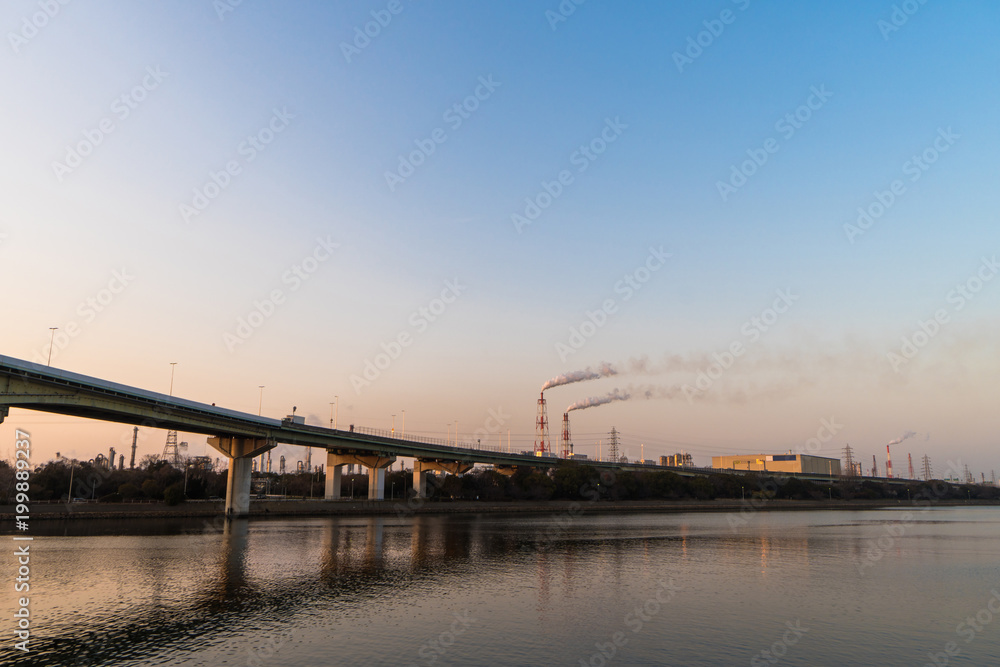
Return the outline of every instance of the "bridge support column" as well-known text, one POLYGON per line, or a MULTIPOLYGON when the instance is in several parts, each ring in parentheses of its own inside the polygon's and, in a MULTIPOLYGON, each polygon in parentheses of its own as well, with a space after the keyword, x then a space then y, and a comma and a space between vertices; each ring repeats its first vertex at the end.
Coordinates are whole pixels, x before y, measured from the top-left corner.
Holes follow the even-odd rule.
POLYGON ((214 436, 208 439, 208 444, 221 453, 227 456, 229 463, 225 511, 227 516, 238 516, 248 514, 251 488, 252 458, 274 447, 276 443, 268 440, 238 437, 214 436))
POLYGON ((369 467, 368 500, 384 500, 384 491, 386 475, 386 468, 382 467, 369 467))
POLYGON ((329 452, 325 469, 325 489, 324 500, 340 499, 341 495, 342 464, 338 464, 330 460, 337 456, 329 452))
POLYGON ((453 474, 462 474, 469 471, 473 468, 473 464, 454 461, 447 461, 425 460, 417 459, 414 461, 413 476, 413 486, 416 497, 424 498, 428 497, 427 490, 427 475, 432 471, 438 471, 447 472, 453 474))
POLYGON ((251 488, 252 458, 234 458, 229 461, 225 511, 227 515, 244 515, 249 513, 249 504, 251 488))
POLYGON ((326 469, 326 485, 325 500, 335 500, 341 498, 341 466, 355 464, 369 468, 369 485, 368 498, 374 500, 384 500, 385 469, 396 461, 395 455, 385 455, 361 453, 344 453, 328 451, 326 469))

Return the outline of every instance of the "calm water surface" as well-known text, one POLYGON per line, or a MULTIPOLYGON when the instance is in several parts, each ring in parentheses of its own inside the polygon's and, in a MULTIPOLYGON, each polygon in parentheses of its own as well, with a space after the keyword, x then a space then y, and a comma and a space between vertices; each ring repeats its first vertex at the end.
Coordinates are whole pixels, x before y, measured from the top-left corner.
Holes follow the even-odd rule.
POLYGON ((222 532, 205 532, 202 522, 160 524, 153 528, 82 521, 50 529, 32 544, 33 651, 29 656, 13 651, 7 629, 0 664, 49 665, 269 665, 293 667, 331 665, 924 665, 953 642, 950 665, 1000 665, 1000 612, 1000 587, 1000 508, 936 508, 925 511, 775 512, 747 516, 745 525, 726 514, 632 514, 621 516, 461 516, 394 518, 317 518, 238 521, 222 532))

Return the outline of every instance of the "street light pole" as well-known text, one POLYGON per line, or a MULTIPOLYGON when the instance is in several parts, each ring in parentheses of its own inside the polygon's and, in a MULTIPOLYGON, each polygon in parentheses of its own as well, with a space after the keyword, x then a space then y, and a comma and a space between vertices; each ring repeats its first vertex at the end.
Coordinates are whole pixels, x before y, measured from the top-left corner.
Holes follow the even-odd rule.
POLYGON ((401 433, 401 437, 405 439, 405 410, 402 410, 402 416, 401 433))
POLYGON ((47 366, 51 366, 51 359, 54 342, 54 334, 58 327, 50 327, 51 334, 50 335, 50 345, 49 349, 47 366))
POLYGON ((334 422, 334 429, 338 429, 339 413, 339 396, 335 396, 335 402, 336 404, 334 422))
MULTIPOLYGON (((258 416, 261 416, 262 412, 262 400, 264 385, 259 385, 259 403, 258 416)), ((264 471, 264 456, 263 452, 260 456, 258 468, 259 468, 259 473, 262 475, 264 471)))
POLYGON ((174 373, 177 362, 170 362, 171 368, 171 375, 170 388, 169 395, 172 396, 172 392, 174 381, 174 373))
POLYGON ((394 424, 395 414, 392 414, 392 420, 391 433, 393 436, 394 438, 394 424))

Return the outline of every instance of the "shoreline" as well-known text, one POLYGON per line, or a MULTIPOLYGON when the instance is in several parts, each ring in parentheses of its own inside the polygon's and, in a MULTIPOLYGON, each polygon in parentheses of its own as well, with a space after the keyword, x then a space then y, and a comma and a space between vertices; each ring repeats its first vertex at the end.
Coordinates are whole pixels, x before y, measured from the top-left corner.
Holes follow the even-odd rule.
MULTIPOLYGON (((400 516, 458 514, 557 514, 570 512, 578 514, 795 511, 838 510, 858 511, 926 506, 900 500, 828 500, 824 501, 776 499, 761 501, 723 499, 711 501, 501 501, 426 501, 419 503, 412 500, 355 501, 293 500, 252 502, 248 518, 335 516, 340 517, 367 516, 400 516)), ((31 504, 31 520, 49 521, 204 518, 224 517, 224 501, 188 502, 172 507, 162 503, 131 504, 127 503, 31 504)), ((932 502, 934 507, 967 507, 1000 506, 1000 502, 957 500, 932 502)), ((12 523, 15 518, 13 506, 0 506, 0 521, 12 523)))

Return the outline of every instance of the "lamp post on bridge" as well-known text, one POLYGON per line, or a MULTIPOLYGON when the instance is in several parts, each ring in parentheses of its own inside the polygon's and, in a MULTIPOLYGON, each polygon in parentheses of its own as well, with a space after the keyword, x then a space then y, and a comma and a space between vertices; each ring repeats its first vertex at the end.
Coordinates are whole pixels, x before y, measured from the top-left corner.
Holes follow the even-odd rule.
POLYGON ((402 414, 401 434, 401 438, 405 439, 405 410, 401 410, 402 414))
POLYGON ((178 362, 170 362, 171 368, 171 375, 169 395, 172 396, 172 392, 173 388, 175 368, 178 362))
POLYGON ((394 426, 395 414, 392 414, 391 436, 395 437, 394 434, 395 431, 394 426))
POLYGON ((51 366, 51 359, 54 342, 54 334, 58 327, 50 327, 51 334, 50 335, 50 344, 49 348, 47 366, 51 366))
MULTIPOLYGON (((264 385, 259 385, 259 403, 258 416, 262 416, 262 400, 264 385)), ((258 471, 261 477, 264 471, 264 454, 262 453, 259 460, 258 471)))

